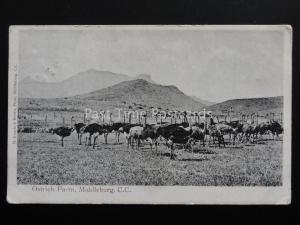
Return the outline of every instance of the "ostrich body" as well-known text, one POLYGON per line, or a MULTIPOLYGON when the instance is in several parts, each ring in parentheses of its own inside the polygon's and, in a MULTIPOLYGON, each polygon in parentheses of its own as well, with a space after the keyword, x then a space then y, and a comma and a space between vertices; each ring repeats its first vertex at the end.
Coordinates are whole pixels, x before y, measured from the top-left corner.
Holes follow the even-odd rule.
POLYGON ((70 136, 71 134, 74 130, 74 128, 64 127, 60 127, 56 128, 51 128, 49 131, 50 133, 55 134, 59 136, 61 141, 61 145, 64 146, 63 139, 66 137, 70 136))

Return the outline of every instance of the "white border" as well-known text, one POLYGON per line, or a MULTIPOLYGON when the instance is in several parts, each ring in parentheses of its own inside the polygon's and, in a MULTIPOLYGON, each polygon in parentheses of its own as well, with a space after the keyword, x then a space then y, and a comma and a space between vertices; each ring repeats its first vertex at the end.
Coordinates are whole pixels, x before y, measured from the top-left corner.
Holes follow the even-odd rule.
MULTIPOLYGON (((109 204, 290 204, 291 200, 291 118, 292 106, 291 102, 292 74, 292 28, 288 25, 172 25, 122 26, 118 25, 80 26, 76 25, 72 26, 50 26, 11 26, 9 30, 9 47, 8 112, 8 167, 7 200, 10 203, 73 203, 77 204, 81 203, 100 204, 108 203, 109 204), (17 185, 17 140, 13 137, 15 128, 13 117, 17 117, 17 110, 15 111, 18 99, 13 98, 18 95, 13 92, 18 90, 14 88, 15 74, 18 74, 18 35, 21 30, 33 30, 88 30, 92 29, 99 30, 105 29, 128 30, 229 30, 251 30, 262 31, 279 30, 284 32, 284 118, 283 169, 283 186, 277 187, 239 187, 173 186, 128 186, 131 192, 118 192, 119 188, 127 188, 122 186, 100 186, 104 188, 110 187, 117 191, 113 194, 109 193, 99 193, 45 192, 33 192, 31 188, 35 185, 17 185)), ((60 186, 50 185, 40 185, 43 187, 50 187, 57 188, 60 186)), ((74 187, 78 190, 79 186, 62 186, 65 187, 74 187)))

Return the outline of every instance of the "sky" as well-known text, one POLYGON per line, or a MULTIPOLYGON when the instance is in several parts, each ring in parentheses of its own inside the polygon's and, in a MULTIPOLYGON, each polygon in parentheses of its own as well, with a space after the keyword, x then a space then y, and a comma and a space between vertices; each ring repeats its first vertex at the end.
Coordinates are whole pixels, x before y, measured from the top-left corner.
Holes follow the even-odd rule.
POLYGON ((91 69, 104 70, 134 76, 138 74, 150 74, 153 80, 164 85, 174 85, 187 94, 211 101, 216 102, 237 98, 266 97, 283 95, 283 56, 284 38, 282 30, 254 30, 182 29, 178 30, 170 29, 121 30, 115 29, 105 30, 101 29, 93 30, 21 30, 19 36, 19 75, 21 79, 30 76, 35 79, 50 82, 57 82, 68 78, 80 72, 91 69))

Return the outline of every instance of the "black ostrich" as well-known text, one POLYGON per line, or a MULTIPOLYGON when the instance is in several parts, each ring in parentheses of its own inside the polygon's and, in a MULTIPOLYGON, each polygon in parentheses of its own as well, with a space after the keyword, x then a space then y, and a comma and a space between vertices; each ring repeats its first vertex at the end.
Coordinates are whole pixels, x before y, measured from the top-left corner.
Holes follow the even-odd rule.
POLYGON ((116 138, 116 143, 119 143, 120 129, 120 128, 125 126, 129 123, 120 122, 116 122, 118 123, 113 123, 111 126, 111 132, 115 132, 116 138))
POLYGON ((93 148, 95 148, 96 138, 97 140, 98 136, 102 135, 105 131, 102 126, 96 123, 91 123, 93 124, 90 124, 85 127, 84 127, 82 132, 87 134, 86 138, 85 145, 91 145, 91 140, 93 136, 93 148))
POLYGON ((60 127, 56 128, 51 128, 49 131, 50 133, 55 134, 59 136, 61 141, 61 145, 64 146, 63 139, 66 137, 70 136, 71 134, 74 130, 74 128, 73 127, 69 128, 71 127, 60 127))
POLYGON ((79 145, 81 145, 81 140, 83 133, 83 131, 86 126, 86 124, 82 123, 75 123, 74 126, 74 130, 75 128, 78 137, 79 145))

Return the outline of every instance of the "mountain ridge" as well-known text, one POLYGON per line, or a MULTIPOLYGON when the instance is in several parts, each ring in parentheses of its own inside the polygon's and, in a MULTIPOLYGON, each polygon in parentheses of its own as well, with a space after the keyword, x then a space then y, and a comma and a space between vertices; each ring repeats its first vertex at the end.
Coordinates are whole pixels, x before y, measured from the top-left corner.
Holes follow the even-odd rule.
POLYGON ((137 80, 124 81, 109 87, 105 88, 86 94, 74 96, 70 98, 79 99, 84 99, 101 101, 108 102, 115 102, 117 106, 121 102, 125 102, 132 105, 137 105, 141 104, 153 107, 160 107, 172 109, 187 109, 194 110, 202 108, 206 106, 196 101, 190 97, 186 95, 174 85, 163 85, 151 83, 143 79, 135 79, 137 80))
POLYGON ((137 79, 141 77, 149 82, 156 83, 151 79, 151 75, 145 74, 141 74, 132 77, 127 75, 115 73, 114 72, 98 70, 93 69, 89 69, 78 73, 73 76, 61 81, 57 82, 45 82, 34 79, 32 77, 28 76, 23 79, 19 81, 19 96, 22 98, 58 98, 74 96, 75 95, 87 93, 113 85, 123 81, 137 79))
POLYGON ((196 96, 189 96, 192 98, 196 101, 201 103, 207 106, 210 106, 218 103, 214 102, 213 102, 202 99, 196 96))
POLYGON ((226 101, 215 104, 207 107, 207 109, 213 111, 217 113, 221 113, 223 111, 229 110, 231 106, 232 107, 232 111, 235 112, 252 113, 257 112, 266 112, 270 111, 281 112, 283 111, 283 96, 276 96, 272 97, 268 97, 250 98, 242 98, 226 100, 226 101))

